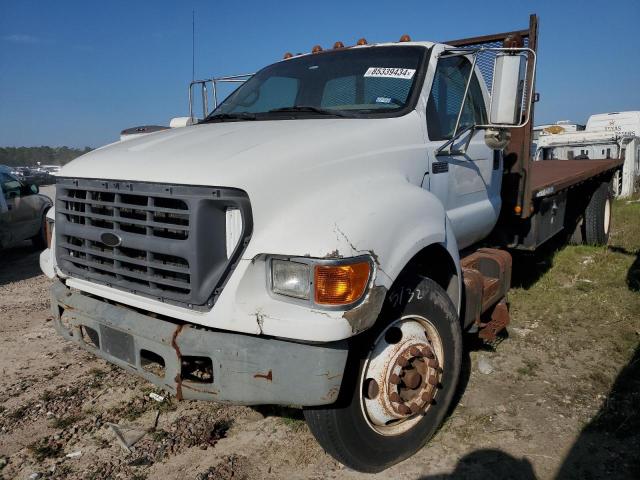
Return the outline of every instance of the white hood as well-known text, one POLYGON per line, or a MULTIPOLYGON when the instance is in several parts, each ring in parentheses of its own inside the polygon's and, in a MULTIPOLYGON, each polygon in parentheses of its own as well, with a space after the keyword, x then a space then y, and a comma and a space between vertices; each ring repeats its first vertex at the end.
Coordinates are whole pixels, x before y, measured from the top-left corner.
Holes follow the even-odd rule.
POLYGON ((385 119, 322 119, 226 122, 206 124, 154 133, 124 142, 119 142, 100 148, 77 159, 64 167, 60 176, 110 179, 242 188, 249 191, 255 182, 263 184, 265 180, 286 177, 310 169, 314 170, 348 157, 374 154, 380 148, 387 150, 395 145, 406 147, 405 139, 398 135, 403 118, 385 119))
POLYGON ((335 225, 345 221, 368 196, 384 195, 379 186, 396 181, 409 182, 419 186, 425 171, 425 144, 417 113, 413 112, 403 117, 374 119, 318 119, 228 122, 205 124, 159 132, 103 147, 78 158, 63 168, 61 176, 239 188, 247 192, 251 202, 254 224, 253 238, 245 254, 272 253, 285 247, 290 254, 325 255, 336 241, 335 225), (291 228, 317 230, 317 246, 307 239, 297 244, 291 237, 291 228))

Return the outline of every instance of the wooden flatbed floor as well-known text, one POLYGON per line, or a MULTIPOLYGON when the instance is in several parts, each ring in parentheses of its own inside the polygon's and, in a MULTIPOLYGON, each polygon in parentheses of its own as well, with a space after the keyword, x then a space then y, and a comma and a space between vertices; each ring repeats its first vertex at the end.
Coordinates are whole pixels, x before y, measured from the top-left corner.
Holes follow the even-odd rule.
POLYGON ((554 192, 564 189, 622 165, 625 161, 622 159, 605 159, 603 160, 545 160, 532 162, 530 170, 531 182, 531 192, 535 198, 536 193, 544 189, 552 187, 554 192))

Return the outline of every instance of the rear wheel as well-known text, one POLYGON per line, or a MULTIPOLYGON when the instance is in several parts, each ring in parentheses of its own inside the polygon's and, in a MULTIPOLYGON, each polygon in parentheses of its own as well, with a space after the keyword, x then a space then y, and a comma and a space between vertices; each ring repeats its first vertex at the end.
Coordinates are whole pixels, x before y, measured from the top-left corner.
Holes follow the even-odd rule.
POLYGON ((323 448, 336 459, 350 468, 364 472, 378 472, 410 456, 423 446, 433 435, 445 416, 454 394, 460 370, 462 349, 461 329, 455 308, 445 291, 431 279, 417 276, 408 276, 395 287, 388 296, 377 324, 371 331, 355 338, 339 401, 336 405, 305 410, 305 417, 310 429, 323 448))
POLYGON ((584 243, 591 245, 607 245, 611 223, 611 204, 612 198, 611 189, 609 183, 602 183, 593 193, 584 213, 583 227, 584 237, 584 243))

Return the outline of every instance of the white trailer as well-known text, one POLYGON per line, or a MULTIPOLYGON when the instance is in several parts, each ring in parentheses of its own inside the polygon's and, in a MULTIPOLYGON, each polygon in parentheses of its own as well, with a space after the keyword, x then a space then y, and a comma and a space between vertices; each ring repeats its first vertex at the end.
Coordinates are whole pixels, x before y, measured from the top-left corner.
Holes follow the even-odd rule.
POLYGON ((634 193, 640 174, 640 111, 618 112, 591 115, 589 119, 585 130, 579 131, 554 133, 552 129, 546 128, 537 140, 535 160, 573 159, 589 159, 596 160, 613 158, 624 159, 624 164, 614 176, 612 184, 614 196, 627 197, 634 193))

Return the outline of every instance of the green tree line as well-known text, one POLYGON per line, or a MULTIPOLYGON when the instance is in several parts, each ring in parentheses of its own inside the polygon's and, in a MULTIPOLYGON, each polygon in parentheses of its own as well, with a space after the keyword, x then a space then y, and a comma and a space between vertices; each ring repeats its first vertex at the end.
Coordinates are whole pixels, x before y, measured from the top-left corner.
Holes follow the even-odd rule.
POLYGON ((65 146, 59 147, 40 146, 38 147, 0 147, 0 165, 15 166, 36 166, 39 161, 41 165, 64 165, 75 158, 92 150, 89 146, 83 149, 71 148, 65 146))

